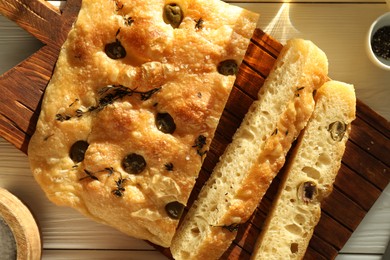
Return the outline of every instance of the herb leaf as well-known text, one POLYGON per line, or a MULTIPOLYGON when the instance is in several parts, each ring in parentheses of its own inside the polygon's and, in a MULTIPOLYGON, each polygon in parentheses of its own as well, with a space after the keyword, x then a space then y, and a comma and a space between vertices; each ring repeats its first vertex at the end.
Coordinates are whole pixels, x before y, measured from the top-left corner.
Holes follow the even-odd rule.
POLYGON ((235 223, 228 225, 216 226, 210 225, 213 227, 220 227, 224 229, 226 229, 231 232, 233 232, 237 231, 240 225, 240 223, 235 223))
POLYGON ((231 232, 234 232, 238 230, 240 224, 238 223, 234 223, 232 224, 227 226, 225 225, 221 227, 225 229, 226 229, 231 232))
POLYGON ((173 163, 169 162, 170 163, 167 163, 164 165, 166 170, 169 171, 173 171, 174 167, 173 163))
POLYGON ((149 99, 152 95, 161 90, 161 87, 159 87, 143 92, 120 85, 110 85, 103 88, 98 91, 98 94, 102 97, 100 97, 96 106, 91 106, 86 110, 84 111, 80 109, 75 109, 74 115, 62 114, 56 114, 56 120, 61 122, 69 120, 74 117, 80 117, 87 113, 91 112, 96 111, 98 112, 102 110, 107 106, 112 104, 116 101, 122 99, 127 96, 131 96, 135 94, 141 95, 140 96, 141 101, 145 101, 149 99))
POLYGON ((195 29, 198 30, 202 29, 203 27, 204 20, 201 18, 197 19, 199 20, 195 20, 196 24, 195 25, 195 29))
POLYGON ((112 190, 113 195, 117 196, 118 197, 122 197, 123 195, 123 191, 124 193, 125 189, 123 186, 124 182, 125 184, 126 179, 123 179, 121 176, 116 182, 115 180, 116 185, 116 189, 112 190))
POLYGON ((197 139, 195 140, 195 144, 191 147, 196 148, 197 148, 197 154, 201 156, 201 157, 207 153, 207 150, 203 151, 202 150, 203 148, 206 144, 206 137, 202 135, 199 135, 197 139))
POLYGON ((85 169, 84 168, 84 172, 87 176, 84 177, 79 179, 80 181, 85 179, 90 178, 93 180, 97 180, 98 182, 98 178, 97 177, 93 175, 93 173, 85 169))

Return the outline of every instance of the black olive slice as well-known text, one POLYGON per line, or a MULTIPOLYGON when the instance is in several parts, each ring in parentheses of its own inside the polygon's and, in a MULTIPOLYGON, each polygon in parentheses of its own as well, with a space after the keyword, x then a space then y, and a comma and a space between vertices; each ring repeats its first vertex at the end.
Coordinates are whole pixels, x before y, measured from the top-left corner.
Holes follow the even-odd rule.
POLYGON ((126 55, 126 51, 124 47, 122 45, 119 40, 115 40, 117 41, 110 43, 105 46, 105 52, 109 58, 114 59, 120 59, 125 57, 126 55))
POLYGON ((171 134, 175 131, 176 127, 175 123, 171 115, 167 113, 158 113, 156 116, 156 121, 155 119, 157 129, 164 133, 171 134))
POLYGON ((175 4, 176 3, 172 3, 164 6, 163 14, 163 18, 165 22, 165 23, 169 24, 174 28, 178 28, 180 25, 183 19, 183 14, 182 10, 179 5, 175 4))
POLYGON ((128 173, 133 174, 138 174, 142 172, 146 167, 146 162, 143 156, 139 155, 135 153, 132 153, 128 155, 122 160, 122 166, 124 170, 128 173))
POLYGON ((335 121, 329 125, 328 130, 330 132, 331 138, 335 141, 340 141, 343 139, 346 129, 346 124, 343 123, 339 121, 335 121))
POLYGON ((217 69, 220 74, 227 76, 232 75, 236 75, 238 71, 238 65, 236 61, 234 60, 226 60, 219 63, 217 69))
POLYGON ((173 219, 180 219, 181 216, 184 210, 184 205, 177 201, 174 201, 167 204, 166 203, 165 209, 169 217, 173 219))
POLYGON ((78 163, 84 160, 85 153, 88 148, 89 144, 87 142, 83 140, 79 140, 72 145, 70 149, 70 153, 69 155, 72 160, 76 163, 78 163))
POLYGON ((298 189, 299 197, 300 199, 306 203, 308 203, 314 200, 314 199, 317 194, 317 188, 315 183, 311 181, 302 182, 298 189))

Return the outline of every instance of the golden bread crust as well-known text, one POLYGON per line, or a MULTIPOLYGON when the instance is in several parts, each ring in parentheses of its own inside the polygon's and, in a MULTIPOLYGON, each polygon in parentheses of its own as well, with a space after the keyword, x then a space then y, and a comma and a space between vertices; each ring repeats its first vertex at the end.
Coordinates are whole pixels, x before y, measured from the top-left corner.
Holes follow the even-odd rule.
POLYGON ((240 65, 257 21, 257 15, 219 1, 176 1, 183 11, 184 19, 177 30, 163 20, 163 10, 168 1, 140 1, 84 0, 78 17, 63 46, 53 75, 44 95, 41 112, 35 133, 30 141, 28 153, 33 174, 49 198, 58 205, 72 206, 89 217, 112 226, 132 236, 148 240, 159 245, 169 247, 179 219, 170 217, 165 208, 168 203, 177 202, 185 206, 192 189, 235 79, 234 75, 222 75, 216 70, 220 62, 231 59, 240 65), (125 158, 133 153, 142 157, 146 165, 139 173, 129 173, 124 165, 125 158), (69 156, 77 141, 89 143, 81 161, 69 156), (115 45, 117 53, 108 51, 115 45), (172 119, 176 127, 172 129, 172 119))

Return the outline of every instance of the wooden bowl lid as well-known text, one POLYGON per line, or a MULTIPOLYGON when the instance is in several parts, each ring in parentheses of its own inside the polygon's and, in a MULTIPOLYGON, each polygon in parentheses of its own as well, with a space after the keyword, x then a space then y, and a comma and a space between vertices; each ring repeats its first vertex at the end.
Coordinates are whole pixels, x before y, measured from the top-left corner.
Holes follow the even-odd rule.
POLYGON ((13 234, 16 245, 16 258, 19 260, 41 259, 41 242, 39 230, 36 222, 28 208, 16 197, 5 189, 0 188, 0 217, 8 226, 13 234))

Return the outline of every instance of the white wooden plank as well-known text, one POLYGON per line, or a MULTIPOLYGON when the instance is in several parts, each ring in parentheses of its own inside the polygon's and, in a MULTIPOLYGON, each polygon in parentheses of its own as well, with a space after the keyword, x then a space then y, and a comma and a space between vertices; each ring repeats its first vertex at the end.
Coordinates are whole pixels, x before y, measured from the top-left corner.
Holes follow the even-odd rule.
POLYGON ((346 253, 384 253, 387 245, 390 238, 390 185, 388 185, 379 198, 358 227, 342 250, 341 252, 346 253))
MULTIPOLYGON (((364 254, 360 255, 354 254, 340 254, 334 259, 337 260, 382 260, 382 255, 372 255, 364 254)), ((386 260, 385 258, 384 260, 386 260)))
POLYGON ((134 260, 138 259, 161 260, 166 260, 167 258, 160 253, 156 251, 140 251, 108 250, 49 250, 44 250, 42 256, 42 260, 64 260, 87 259, 101 260, 112 259, 121 259, 134 260))
POLYGON ((0 15, 0 75, 16 65, 28 57, 43 45, 37 40, 18 26, 17 24, 10 21, 5 17, 0 15))

